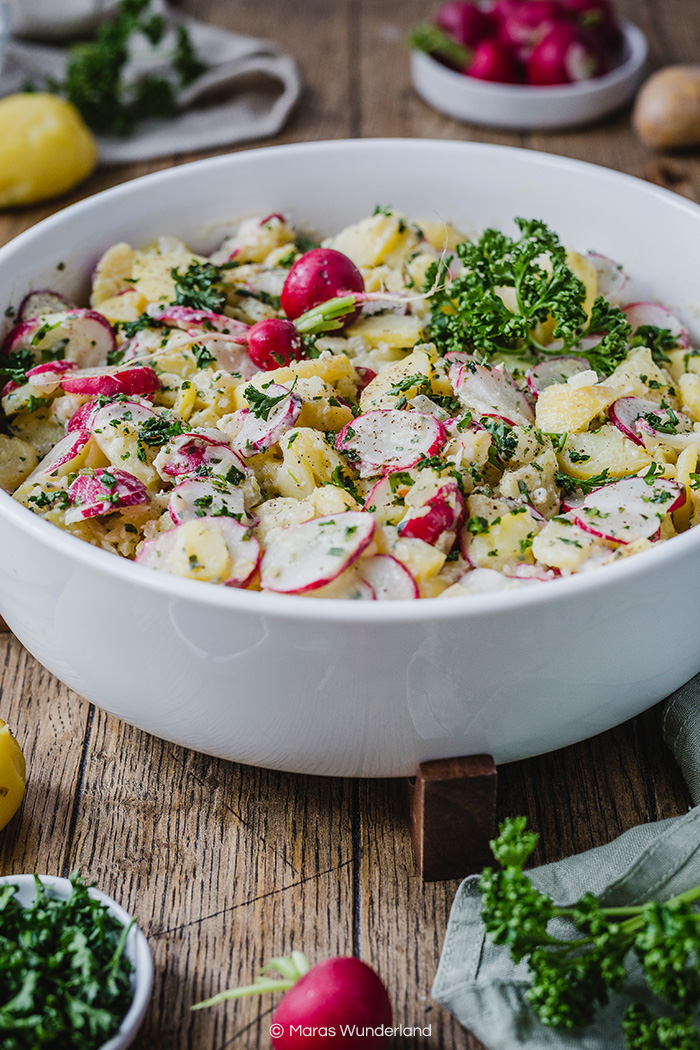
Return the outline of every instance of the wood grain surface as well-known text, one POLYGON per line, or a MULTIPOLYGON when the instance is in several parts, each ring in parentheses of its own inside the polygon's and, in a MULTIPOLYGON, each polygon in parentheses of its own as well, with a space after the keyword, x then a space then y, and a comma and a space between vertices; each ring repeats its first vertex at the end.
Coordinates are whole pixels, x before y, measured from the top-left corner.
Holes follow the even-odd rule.
MULTIPOLYGON (((30 779, 22 812, 0 835, 0 873, 35 871, 66 875, 76 868, 135 912, 152 945, 156 970, 154 997, 136 1050, 213 1050, 267 1048, 271 1003, 252 1000, 190 1015, 189 1004, 226 986, 248 982, 267 958, 302 947, 313 960, 337 953, 356 953, 379 969, 392 994, 397 1024, 431 1029, 429 1035, 399 1043, 407 1047, 479 1050, 480 1045, 429 998, 456 882, 424 885, 415 873, 398 781, 356 781, 295 776, 230 764, 157 740, 95 709, 47 674, 10 634, 0 635, 0 715, 10 723, 26 753, 30 779)), ((654 156, 633 140, 626 112, 593 128, 548 134, 513 135, 464 126, 431 110, 412 92, 403 38, 430 8, 416 0, 189 0, 181 5, 197 16, 247 33, 278 38, 299 60, 305 83, 303 100, 277 142, 360 136, 410 136, 501 142, 580 158, 624 170, 700 201, 700 160, 697 155, 654 156)), ((542 834, 538 863, 604 843, 634 824, 678 814, 689 804, 680 775, 660 739, 658 708, 603 735, 557 753, 503 767, 499 772, 499 813, 525 813, 542 834)), ((648 33, 654 65, 695 60, 700 52, 700 17, 695 0, 619 0, 619 9, 648 33)), ((68 199, 0 216, 0 241, 5 241, 59 207, 125 179, 193 157, 100 170, 68 199)))

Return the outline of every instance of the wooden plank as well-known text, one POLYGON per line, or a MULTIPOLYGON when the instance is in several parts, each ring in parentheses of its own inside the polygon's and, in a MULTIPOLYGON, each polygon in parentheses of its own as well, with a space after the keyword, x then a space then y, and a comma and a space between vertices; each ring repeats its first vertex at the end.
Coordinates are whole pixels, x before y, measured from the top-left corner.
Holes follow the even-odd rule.
POLYGON ((356 902, 356 952, 376 968, 387 984, 394 1007, 395 1023, 412 1028, 430 1028, 429 1034, 411 1039, 410 1045, 418 1050, 476 1049, 478 1044, 470 1040, 448 1012, 433 1002, 429 995, 453 897, 459 882, 453 881, 424 884, 417 872, 404 816, 401 781, 360 781, 358 788, 358 880, 356 902))
POLYGON ((250 1033, 241 1045, 265 1045, 264 1021, 273 1001, 269 996, 190 1015, 189 1005, 226 987, 249 983, 267 959, 303 948, 312 960, 352 952, 352 851, 351 784, 342 780, 293 776, 227 763, 158 740, 98 711, 92 729, 69 861, 137 914, 154 953, 157 977, 153 1003, 139 1042, 139 1047, 218 1048, 228 1044, 240 1028, 250 1033))
POLYGON ((60 683, 35 661, 10 633, 0 636, 0 715, 9 725, 25 754, 28 777, 26 794, 20 811, 0 834, 0 874, 31 872, 65 875, 69 867, 67 830, 73 821, 75 799, 79 786, 81 761, 90 715, 89 705, 60 683))

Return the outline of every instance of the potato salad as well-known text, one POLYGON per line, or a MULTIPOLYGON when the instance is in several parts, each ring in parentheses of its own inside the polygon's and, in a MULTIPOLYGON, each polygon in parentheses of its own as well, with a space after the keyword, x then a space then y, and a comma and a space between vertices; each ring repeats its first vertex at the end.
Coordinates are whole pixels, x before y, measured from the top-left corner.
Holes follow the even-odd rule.
POLYGON ((96 263, 89 306, 76 305, 54 291, 36 290, 7 312, 15 315, 2 349, 4 433, 0 434, 0 485, 33 513, 97 547, 163 573, 257 591, 359 600, 450 598, 546 583, 608 564, 675 536, 700 521, 700 354, 677 318, 662 304, 636 300, 622 265, 601 255, 570 249, 540 220, 517 219, 512 236, 490 228, 472 239, 439 222, 416 220, 381 205, 372 214, 318 244, 277 213, 246 220, 207 258, 171 236, 142 248, 116 243, 96 263))

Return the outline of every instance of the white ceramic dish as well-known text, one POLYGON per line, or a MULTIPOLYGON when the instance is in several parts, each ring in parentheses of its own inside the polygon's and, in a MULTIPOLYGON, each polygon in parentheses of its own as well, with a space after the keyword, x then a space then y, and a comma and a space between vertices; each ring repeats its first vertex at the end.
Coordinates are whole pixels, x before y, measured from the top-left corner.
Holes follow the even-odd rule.
MULTIPOLYGON (((133 964, 132 983, 134 995, 131 1005, 120 1026, 118 1033, 105 1043, 99 1050, 124 1050, 132 1044, 142 1024, 152 991, 153 977, 152 957, 146 938, 137 926, 133 926, 126 940, 125 953, 133 964)), ((17 897, 24 908, 30 906, 35 897, 35 883, 33 874, 0 876, 0 885, 11 884, 18 886, 17 897)), ((94 888, 90 888, 90 896, 100 901, 119 922, 126 927, 132 918, 114 899, 94 888)), ((39 875, 41 882, 48 887, 53 895, 66 900, 71 895, 71 884, 68 879, 47 875, 39 875)))
MULTIPOLYGON (((411 774, 422 760, 487 751, 500 763, 557 748, 607 729, 651 705, 700 670, 700 606, 696 594, 700 565, 700 528, 599 571, 517 591, 460 599, 405 602, 328 601, 247 592, 176 578, 121 560, 57 529, 0 492, 0 613, 31 652, 66 684, 117 716, 161 737, 225 758, 301 772, 371 776, 411 774)), ((565 243, 601 252, 625 264, 641 298, 659 297, 699 336, 700 208, 687 200, 629 176, 546 154, 487 145, 413 140, 366 140, 294 145, 242 152, 160 172, 92 197, 46 220, 0 250, 0 303, 18 302, 30 288, 53 287, 72 296, 84 293, 92 264, 108 245, 122 239, 142 245, 163 231, 182 236, 202 251, 216 245, 226 224, 245 216, 286 210, 294 222, 328 232, 370 213, 376 204, 391 204, 417 218, 437 214, 454 221, 470 234, 489 224, 511 229, 513 215, 542 218, 559 231, 565 243)))
POLYGON ((569 127, 593 122, 619 109, 631 100, 643 80, 648 52, 646 37, 638 27, 629 22, 622 22, 624 41, 621 60, 618 66, 608 74, 573 84, 539 87, 493 83, 465 76, 446 67, 426 54, 414 51, 411 56, 411 69, 414 86, 423 99, 441 112, 466 122, 515 130, 542 130, 569 127))

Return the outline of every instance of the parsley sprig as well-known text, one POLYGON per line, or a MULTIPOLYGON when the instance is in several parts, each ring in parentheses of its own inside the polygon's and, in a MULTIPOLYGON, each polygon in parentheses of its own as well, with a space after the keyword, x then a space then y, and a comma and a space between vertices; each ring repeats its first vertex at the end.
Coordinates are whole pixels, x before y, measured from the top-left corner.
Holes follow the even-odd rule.
POLYGON ((150 10, 151 0, 121 0, 114 18, 101 27, 93 41, 77 45, 71 49, 63 80, 49 79, 47 86, 50 91, 64 96, 77 107, 90 127, 98 133, 126 136, 141 119, 170 117, 176 110, 176 90, 188 86, 208 68, 197 55, 186 26, 177 24, 170 62, 172 73, 167 76, 151 73, 144 74, 132 84, 123 75, 128 62, 132 38, 141 36, 154 48, 162 43, 167 34, 167 23, 161 15, 150 10))
POLYGON ((628 1050, 700 1050, 700 1041, 692 1018, 700 1000, 700 916, 690 905, 700 898, 700 885, 663 903, 651 902, 638 906, 605 908, 592 893, 586 893, 570 907, 559 908, 550 897, 537 889, 522 869, 536 846, 538 835, 527 829, 524 816, 506 820, 490 847, 501 869, 485 868, 479 882, 483 903, 482 918, 493 943, 507 946, 515 963, 526 959, 532 982, 525 995, 542 1024, 572 1031, 592 1022, 596 1008, 608 1003, 610 992, 621 990, 627 981, 626 958, 633 953, 641 964, 650 995, 657 1000, 653 1011, 648 1004, 634 1003, 625 1013, 623 1028, 628 1050), (575 937, 558 936, 549 926, 554 919, 567 919, 577 931, 575 937))
POLYGON ((504 355, 530 356, 536 359, 549 355, 565 354, 575 346, 577 355, 586 357, 594 369, 611 372, 627 353, 631 328, 623 312, 600 297, 595 299, 590 320, 584 308, 586 293, 584 284, 567 265, 565 249, 556 234, 541 221, 519 218, 515 220, 521 235, 516 240, 495 229, 487 229, 478 240, 460 243, 456 250, 464 269, 450 282, 444 282, 444 267, 435 262, 428 270, 424 290, 431 293, 432 315, 430 329, 431 338, 443 352, 466 349, 485 358, 504 355), (556 321, 552 337, 560 345, 546 346, 537 340, 537 328, 551 317, 556 321), (512 311, 497 292, 504 288, 513 288, 516 308, 512 311), (592 345, 581 348, 580 341, 586 337, 595 337, 592 345))
POLYGON ((131 963, 123 953, 128 929, 108 913, 104 905, 89 896, 87 885, 75 874, 71 876, 72 894, 68 901, 53 897, 37 877, 35 902, 28 909, 21 905, 11 884, 0 887, 0 1028, 3 1050, 34 1050, 39 1047, 50 1047, 54 1050, 96 1050, 116 1033, 133 997, 130 981, 131 963))

